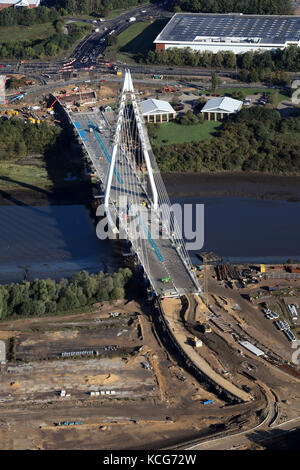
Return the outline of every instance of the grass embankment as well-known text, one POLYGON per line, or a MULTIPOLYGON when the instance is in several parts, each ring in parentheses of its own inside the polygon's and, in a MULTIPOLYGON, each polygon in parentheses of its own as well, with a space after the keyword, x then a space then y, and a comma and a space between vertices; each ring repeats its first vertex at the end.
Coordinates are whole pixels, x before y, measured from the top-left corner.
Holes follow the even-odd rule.
POLYGON ((157 136, 153 141, 156 145, 190 142, 198 142, 213 137, 214 133, 220 128, 222 124, 217 121, 205 121, 201 124, 191 125, 183 125, 173 122, 159 124, 159 130, 157 136))
POLYGON ((118 40, 116 44, 107 48, 105 55, 107 58, 116 59, 122 62, 131 63, 137 62, 144 56, 147 51, 153 47, 153 41, 165 25, 167 21, 166 19, 158 19, 151 23, 148 21, 136 22, 130 26, 118 36, 118 40))
POLYGON ((1 26, 0 31, 0 42, 3 43, 13 42, 20 41, 30 41, 42 39, 45 39, 56 33, 52 22, 48 22, 41 24, 36 24, 29 26, 16 25, 12 26, 1 26))
POLYGON ((16 190, 21 188, 24 189, 29 188, 33 186, 39 189, 45 189, 49 190, 52 188, 53 184, 49 178, 46 168, 42 168, 38 166, 34 165, 21 165, 13 163, 1 162, 0 165, 0 185, 2 190, 16 190))

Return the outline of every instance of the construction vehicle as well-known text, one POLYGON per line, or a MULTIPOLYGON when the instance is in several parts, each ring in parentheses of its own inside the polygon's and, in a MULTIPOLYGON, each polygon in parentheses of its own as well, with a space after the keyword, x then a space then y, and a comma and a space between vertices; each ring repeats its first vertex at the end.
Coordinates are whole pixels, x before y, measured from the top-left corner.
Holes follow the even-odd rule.
POLYGON ((261 273, 265 273, 266 271, 265 265, 263 264, 261 264, 260 267, 260 271, 261 273))
POLYGON ((142 206, 148 208, 146 209, 150 209, 150 205, 149 202, 143 201, 142 204, 142 206))
POLYGON ((81 421, 63 421, 58 423, 58 426, 64 426, 79 425, 83 424, 83 422, 81 421))
POLYGON ((195 336, 193 339, 193 344, 196 348, 201 347, 202 347, 202 343, 203 344, 201 340, 202 339, 200 339, 195 336))
POLYGON ((202 265, 196 264, 192 266, 194 267, 194 268, 199 271, 202 271, 202 265))
POLYGON ((161 93, 174 93, 178 91, 179 89, 176 87, 167 86, 165 87, 161 90, 161 93))
POLYGON ((211 404, 215 404, 213 400, 205 400, 201 403, 204 405, 211 404))
POLYGON ((204 324, 203 326, 205 335, 207 333, 213 332, 212 331, 212 330, 209 324, 204 324))
POLYGON ((1 114, 2 115, 7 114, 5 115, 12 116, 18 116, 19 112, 16 110, 4 110, 6 111, 2 111, 1 114))
POLYGON ((9 99, 10 104, 11 103, 17 100, 20 100, 24 98, 24 94, 20 93, 22 94, 20 94, 9 99))
POLYGON ((170 277, 165 277, 167 278, 163 278, 160 280, 164 283, 166 283, 170 282, 170 277))

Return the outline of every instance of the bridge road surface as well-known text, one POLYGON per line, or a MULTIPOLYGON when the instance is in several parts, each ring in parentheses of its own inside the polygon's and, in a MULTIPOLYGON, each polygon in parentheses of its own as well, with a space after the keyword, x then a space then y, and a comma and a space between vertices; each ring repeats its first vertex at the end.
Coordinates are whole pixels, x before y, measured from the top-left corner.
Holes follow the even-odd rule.
MULTIPOLYGON (((164 293, 176 290, 181 293, 186 292, 190 293, 197 292, 197 288, 192 279, 187 267, 178 253, 176 247, 172 246, 172 242, 163 231, 163 238, 152 240, 149 226, 143 217, 138 216, 133 221, 131 235, 139 224, 144 233, 140 245, 144 254, 141 259, 149 266, 148 274, 157 295, 164 295, 164 293), (163 283, 160 279, 170 277, 171 282, 163 283)), ((96 111, 84 113, 68 113, 72 122, 80 137, 98 174, 101 181, 105 184, 112 150, 112 144, 113 130, 102 113, 96 111), (93 131, 89 132, 92 126, 93 131)), ((111 190, 111 201, 118 203, 120 196, 127 196, 129 201, 134 197, 141 209, 141 213, 146 210, 142 205, 142 201, 149 200, 137 175, 136 169, 131 166, 128 159, 124 156, 121 163, 117 157, 111 190)), ((119 217, 124 217, 121 211, 119 217)))

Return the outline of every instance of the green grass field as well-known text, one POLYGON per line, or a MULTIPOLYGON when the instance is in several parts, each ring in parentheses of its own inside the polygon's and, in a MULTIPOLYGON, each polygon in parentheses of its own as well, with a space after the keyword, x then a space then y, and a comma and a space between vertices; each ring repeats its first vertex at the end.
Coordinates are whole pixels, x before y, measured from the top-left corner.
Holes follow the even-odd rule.
POLYGON ((5 27, 1 26, 0 31, 0 42, 4 43, 29 40, 28 41, 39 39, 44 39, 50 36, 56 32, 51 22, 48 22, 43 24, 37 24, 30 26, 24 26, 18 25, 5 27))
POLYGON ((213 137, 214 133, 220 128, 222 124, 217 121, 204 121, 204 124, 188 125, 181 125, 177 123, 173 122, 159 124, 159 131, 156 139, 152 140, 155 145, 159 145, 180 143, 196 141, 202 141, 209 138, 213 137))
POLYGON ((118 43, 115 45, 108 48, 106 54, 106 58, 116 58, 118 61, 131 63, 136 62, 149 50, 153 48, 153 41, 166 24, 167 20, 165 19, 158 19, 151 23, 150 21, 136 22, 130 26, 118 36, 118 43))

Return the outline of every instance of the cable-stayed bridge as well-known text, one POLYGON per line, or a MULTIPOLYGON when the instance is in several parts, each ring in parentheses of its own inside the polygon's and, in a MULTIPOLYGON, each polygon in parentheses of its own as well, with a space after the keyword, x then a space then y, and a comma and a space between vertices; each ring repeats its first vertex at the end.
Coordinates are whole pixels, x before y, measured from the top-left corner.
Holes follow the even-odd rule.
POLYGON ((129 240, 149 280, 154 291, 159 297, 201 292, 182 236, 182 231, 172 210, 169 198, 152 150, 138 100, 138 96, 135 92, 129 70, 126 70, 124 76, 116 124, 114 130, 103 113, 99 111, 79 113, 65 111, 75 129, 88 157, 96 171, 98 178, 105 187, 104 208, 112 234, 119 232, 119 236, 129 240))

